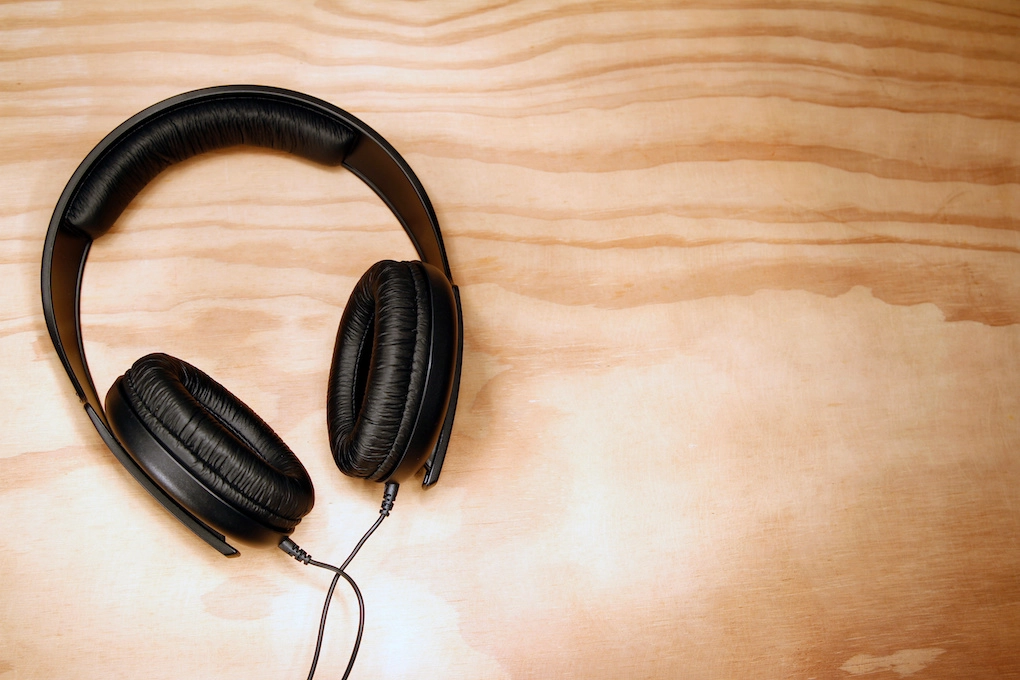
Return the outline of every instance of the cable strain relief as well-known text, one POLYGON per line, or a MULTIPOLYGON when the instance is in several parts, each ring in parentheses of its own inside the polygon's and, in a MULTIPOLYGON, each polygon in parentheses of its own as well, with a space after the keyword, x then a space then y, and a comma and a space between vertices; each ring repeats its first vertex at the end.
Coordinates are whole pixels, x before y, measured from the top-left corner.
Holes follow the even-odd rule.
POLYGON ((384 517, 388 517, 394 505, 394 504, 399 488, 399 484, 395 482, 388 482, 385 487, 384 494, 380 510, 380 514, 384 517))
POLYGON ((307 552, 302 549, 287 536, 279 542, 279 548, 298 561, 306 565, 310 562, 312 558, 307 552))

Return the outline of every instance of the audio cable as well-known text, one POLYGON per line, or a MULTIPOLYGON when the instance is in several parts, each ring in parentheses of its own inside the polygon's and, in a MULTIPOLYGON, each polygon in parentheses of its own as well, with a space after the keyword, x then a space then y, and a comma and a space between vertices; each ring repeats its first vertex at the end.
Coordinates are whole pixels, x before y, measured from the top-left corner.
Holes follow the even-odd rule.
POLYGON ((378 519, 374 523, 362 537, 349 555, 339 568, 332 565, 316 561, 287 536, 278 544, 282 550, 299 562, 331 571, 335 573, 324 602, 315 649, 307 680, 313 679, 320 653, 328 611, 332 596, 340 578, 344 578, 351 586, 357 598, 359 609, 359 622, 357 634, 352 652, 342 680, 347 680, 353 667, 361 642, 365 621, 365 609, 362 594, 354 580, 344 571, 368 539, 392 510, 399 486, 395 481, 386 484, 378 519))

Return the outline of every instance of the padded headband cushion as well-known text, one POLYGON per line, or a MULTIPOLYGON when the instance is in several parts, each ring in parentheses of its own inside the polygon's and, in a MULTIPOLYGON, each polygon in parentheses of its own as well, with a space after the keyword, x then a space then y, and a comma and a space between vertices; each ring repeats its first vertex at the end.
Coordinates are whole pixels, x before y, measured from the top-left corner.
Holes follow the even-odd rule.
POLYGON ((314 490, 306 470, 294 454, 267 424, 239 399, 210 377, 190 364, 165 354, 151 354, 140 359, 125 373, 123 384, 127 401, 149 431, 205 486, 233 507, 278 531, 290 533, 314 504, 314 490))
POLYGON ((168 110, 126 134, 113 144, 85 177, 67 206, 65 217, 67 223, 94 238, 108 230, 123 210, 145 185, 170 165, 210 150, 244 144, 266 147, 289 152, 326 165, 339 165, 358 139, 358 133, 335 118, 301 104, 248 94, 205 99, 168 110))
POLYGON ((422 263, 383 261, 372 266, 355 287, 342 318, 337 338, 327 392, 327 423, 332 451, 338 467, 346 474, 376 481, 383 481, 392 473, 406 449, 416 422, 426 380, 431 339, 431 298, 426 274, 422 263))

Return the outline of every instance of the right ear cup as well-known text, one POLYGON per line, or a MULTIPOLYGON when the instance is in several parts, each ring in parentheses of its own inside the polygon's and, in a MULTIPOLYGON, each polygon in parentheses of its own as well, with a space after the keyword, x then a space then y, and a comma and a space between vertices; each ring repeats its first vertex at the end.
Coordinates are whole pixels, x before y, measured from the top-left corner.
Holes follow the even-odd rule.
POLYGON ((457 368, 459 341, 458 307, 451 281, 440 269, 426 263, 382 261, 372 266, 356 285, 340 322, 327 391, 327 423, 333 457, 343 473, 379 482, 400 481, 418 471, 436 447, 449 407, 457 368))
POLYGON ((405 452, 415 425, 426 382, 431 334, 431 298, 426 270, 420 262, 396 262, 387 260, 375 264, 365 273, 352 292, 339 327, 327 392, 327 423, 332 451, 337 465, 345 474, 377 481, 385 480, 393 471, 405 452))
POLYGON ((256 543, 279 541, 281 535, 289 534, 314 505, 314 493, 310 478, 297 457, 263 420, 228 390, 194 366, 165 354, 152 354, 138 360, 112 387, 105 401, 112 428, 134 458, 157 483, 189 511, 231 535, 256 543))

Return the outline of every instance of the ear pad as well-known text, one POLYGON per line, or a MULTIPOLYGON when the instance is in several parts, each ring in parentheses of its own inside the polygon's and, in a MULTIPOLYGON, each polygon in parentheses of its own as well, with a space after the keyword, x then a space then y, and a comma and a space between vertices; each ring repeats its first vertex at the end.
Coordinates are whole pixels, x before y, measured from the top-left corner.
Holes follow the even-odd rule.
POLYGON ((357 284, 346 307, 338 332, 327 392, 327 424, 333 456, 340 470, 349 475, 379 481, 387 479, 404 455, 416 424, 427 377, 432 329, 431 298, 426 270, 420 262, 383 261, 373 265, 357 284))
MULTIPOLYGON (((116 429, 126 430, 125 423, 139 422, 173 459, 166 460, 148 453, 144 462, 134 450, 130 453, 152 474, 152 465, 166 465, 178 471, 182 466, 208 492, 234 510, 275 532, 289 533, 313 507, 314 493, 310 478, 299 460, 270 427, 239 399, 210 377, 190 364, 165 354, 152 354, 138 360, 114 385, 107 397, 107 410, 116 429)), ((214 524, 225 525, 216 517, 204 517, 214 524)), ((187 501, 177 498, 188 508, 187 501)))

